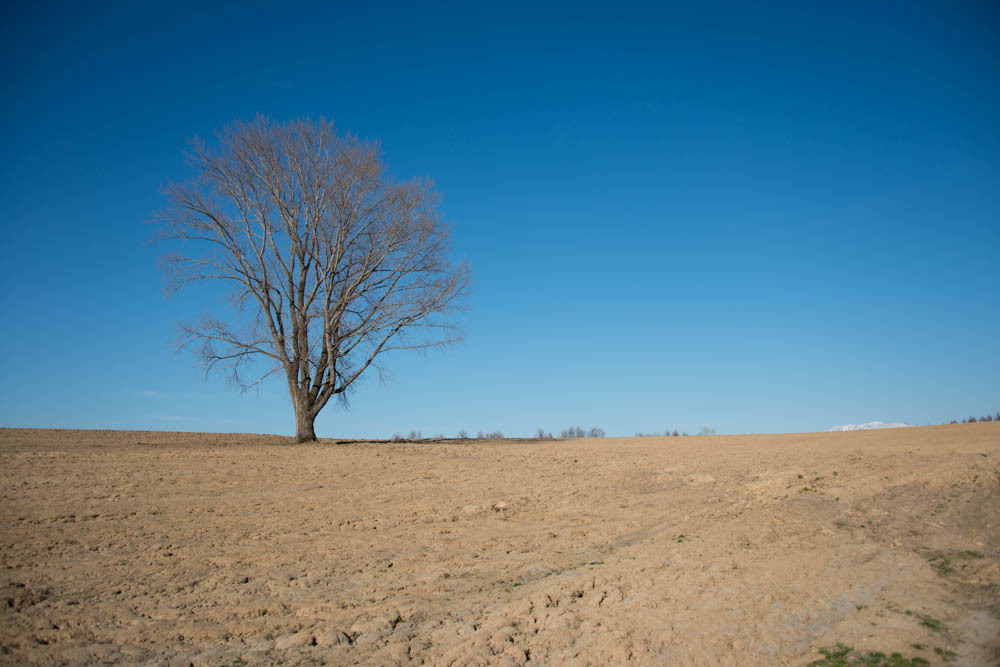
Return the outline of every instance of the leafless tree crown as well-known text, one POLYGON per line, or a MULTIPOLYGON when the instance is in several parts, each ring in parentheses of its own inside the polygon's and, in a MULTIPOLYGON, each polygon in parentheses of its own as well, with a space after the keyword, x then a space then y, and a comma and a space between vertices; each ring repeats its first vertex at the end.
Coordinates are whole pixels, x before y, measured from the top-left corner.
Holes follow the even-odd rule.
POLYGON ((238 311, 228 319, 209 317, 181 326, 183 345, 195 345, 207 367, 226 366, 232 379, 245 388, 276 372, 284 372, 295 409, 299 439, 314 439, 312 421, 332 397, 341 395, 370 368, 385 372, 380 360, 388 351, 442 346, 459 341, 462 334, 446 316, 457 309, 470 281, 467 266, 450 261, 450 229, 439 220, 438 196, 428 180, 398 182, 387 175, 376 144, 337 134, 332 122, 301 120, 282 125, 259 116, 253 123, 237 122, 217 134, 217 147, 194 138, 188 159, 199 175, 191 182, 166 186, 167 210, 159 216, 163 238, 181 241, 181 251, 165 258, 169 286, 177 288, 193 281, 210 279, 228 282, 238 311), (265 371, 247 382, 240 373, 253 357, 269 360, 265 371))

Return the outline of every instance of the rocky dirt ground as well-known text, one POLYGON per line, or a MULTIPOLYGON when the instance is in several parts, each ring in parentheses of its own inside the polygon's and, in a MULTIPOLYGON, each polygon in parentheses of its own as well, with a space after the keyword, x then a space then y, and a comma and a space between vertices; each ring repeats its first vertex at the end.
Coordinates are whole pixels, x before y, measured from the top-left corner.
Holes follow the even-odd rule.
POLYGON ((0 660, 6 663, 290 664, 579 665, 593 664, 800 665, 823 658, 818 649, 844 643, 855 657, 871 651, 958 665, 1000 665, 1000 422, 843 433, 516 442, 294 445, 277 436, 0 429, 0 550, 3 560, 0 660))

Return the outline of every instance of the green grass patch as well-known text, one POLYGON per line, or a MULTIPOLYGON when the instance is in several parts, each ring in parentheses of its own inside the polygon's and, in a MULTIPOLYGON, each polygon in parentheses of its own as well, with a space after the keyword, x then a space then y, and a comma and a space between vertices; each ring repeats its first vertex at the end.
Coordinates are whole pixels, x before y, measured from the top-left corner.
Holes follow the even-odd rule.
POLYGON ((946 575, 954 573, 955 569, 950 559, 945 556, 940 556, 931 560, 930 563, 931 567, 937 571, 940 575, 946 575))
POLYGON ((820 648, 819 651, 825 658, 809 663, 809 667, 846 667, 848 664, 849 655, 853 650, 853 648, 838 641, 835 647, 828 647, 820 648))
POLYGON ((924 626, 935 632, 940 632, 942 628, 941 621, 928 615, 906 610, 905 614, 913 617, 919 620, 920 625, 924 626))
POLYGON ((907 658, 897 651, 888 655, 880 651, 870 651, 866 653, 855 652, 853 648, 838 641, 835 647, 819 648, 820 652, 824 657, 820 660, 809 663, 810 667, 856 667, 860 666, 883 667, 923 667, 930 664, 926 659, 919 657, 907 658))
POLYGON ((956 565, 964 570, 968 565, 965 563, 957 563, 954 561, 962 561, 986 558, 984 554, 978 551, 972 550, 959 551, 946 553, 940 553, 929 557, 929 562, 932 568, 942 575, 952 574, 956 572, 956 565))
POLYGON ((951 650, 946 649, 939 647, 935 647, 934 651, 941 659, 944 662, 949 663, 953 661, 957 657, 957 653, 951 650))

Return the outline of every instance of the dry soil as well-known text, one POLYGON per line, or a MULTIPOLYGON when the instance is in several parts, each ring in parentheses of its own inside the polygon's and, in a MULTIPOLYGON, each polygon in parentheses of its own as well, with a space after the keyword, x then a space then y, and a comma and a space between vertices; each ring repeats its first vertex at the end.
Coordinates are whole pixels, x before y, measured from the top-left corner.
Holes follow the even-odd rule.
POLYGON ((294 444, 278 436, 0 429, 0 548, 3 560, 0 660, 7 663, 292 664, 540 664, 801 665, 822 658, 818 650, 841 642, 860 654, 874 651, 960 665, 1000 664, 1000 422, 843 433, 518 442, 294 444))

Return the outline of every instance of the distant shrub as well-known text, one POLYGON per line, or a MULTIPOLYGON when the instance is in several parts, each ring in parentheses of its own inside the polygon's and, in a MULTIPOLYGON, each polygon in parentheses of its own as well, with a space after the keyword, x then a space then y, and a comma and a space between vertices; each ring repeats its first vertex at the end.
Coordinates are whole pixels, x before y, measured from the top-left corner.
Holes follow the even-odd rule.
POLYGON ((967 419, 968 423, 974 423, 977 421, 975 416, 972 416, 967 419))
POLYGON ((409 434, 408 439, 413 440, 417 440, 422 438, 422 434, 421 431, 417 430, 411 430, 409 434))
POLYGON ((675 429, 672 434, 673 437, 679 437, 680 435, 680 433, 675 429))
POLYGON ((395 433, 392 437, 392 441, 395 442, 401 442, 405 439, 399 433, 395 433))
POLYGON ((538 428, 536 432, 536 438, 542 440, 549 440, 554 439, 551 432, 546 432, 543 428, 538 428))
POLYGON ((589 432, 588 437, 595 438, 605 438, 605 432, 602 428, 598 427, 592 427, 589 432))
POLYGON ((504 439, 504 435, 500 430, 495 432, 487 433, 485 437, 488 439, 504 439))
POLYGON ((699 433, 699 435, 704 436, 710 436, 716 434, 716 429, 706 426, 704 426, 699 433))
POLYGON ((459 439, 466 439, 468 438, 468 434, 466 430, 463 429, 458 432, 457 437, 459 439))

